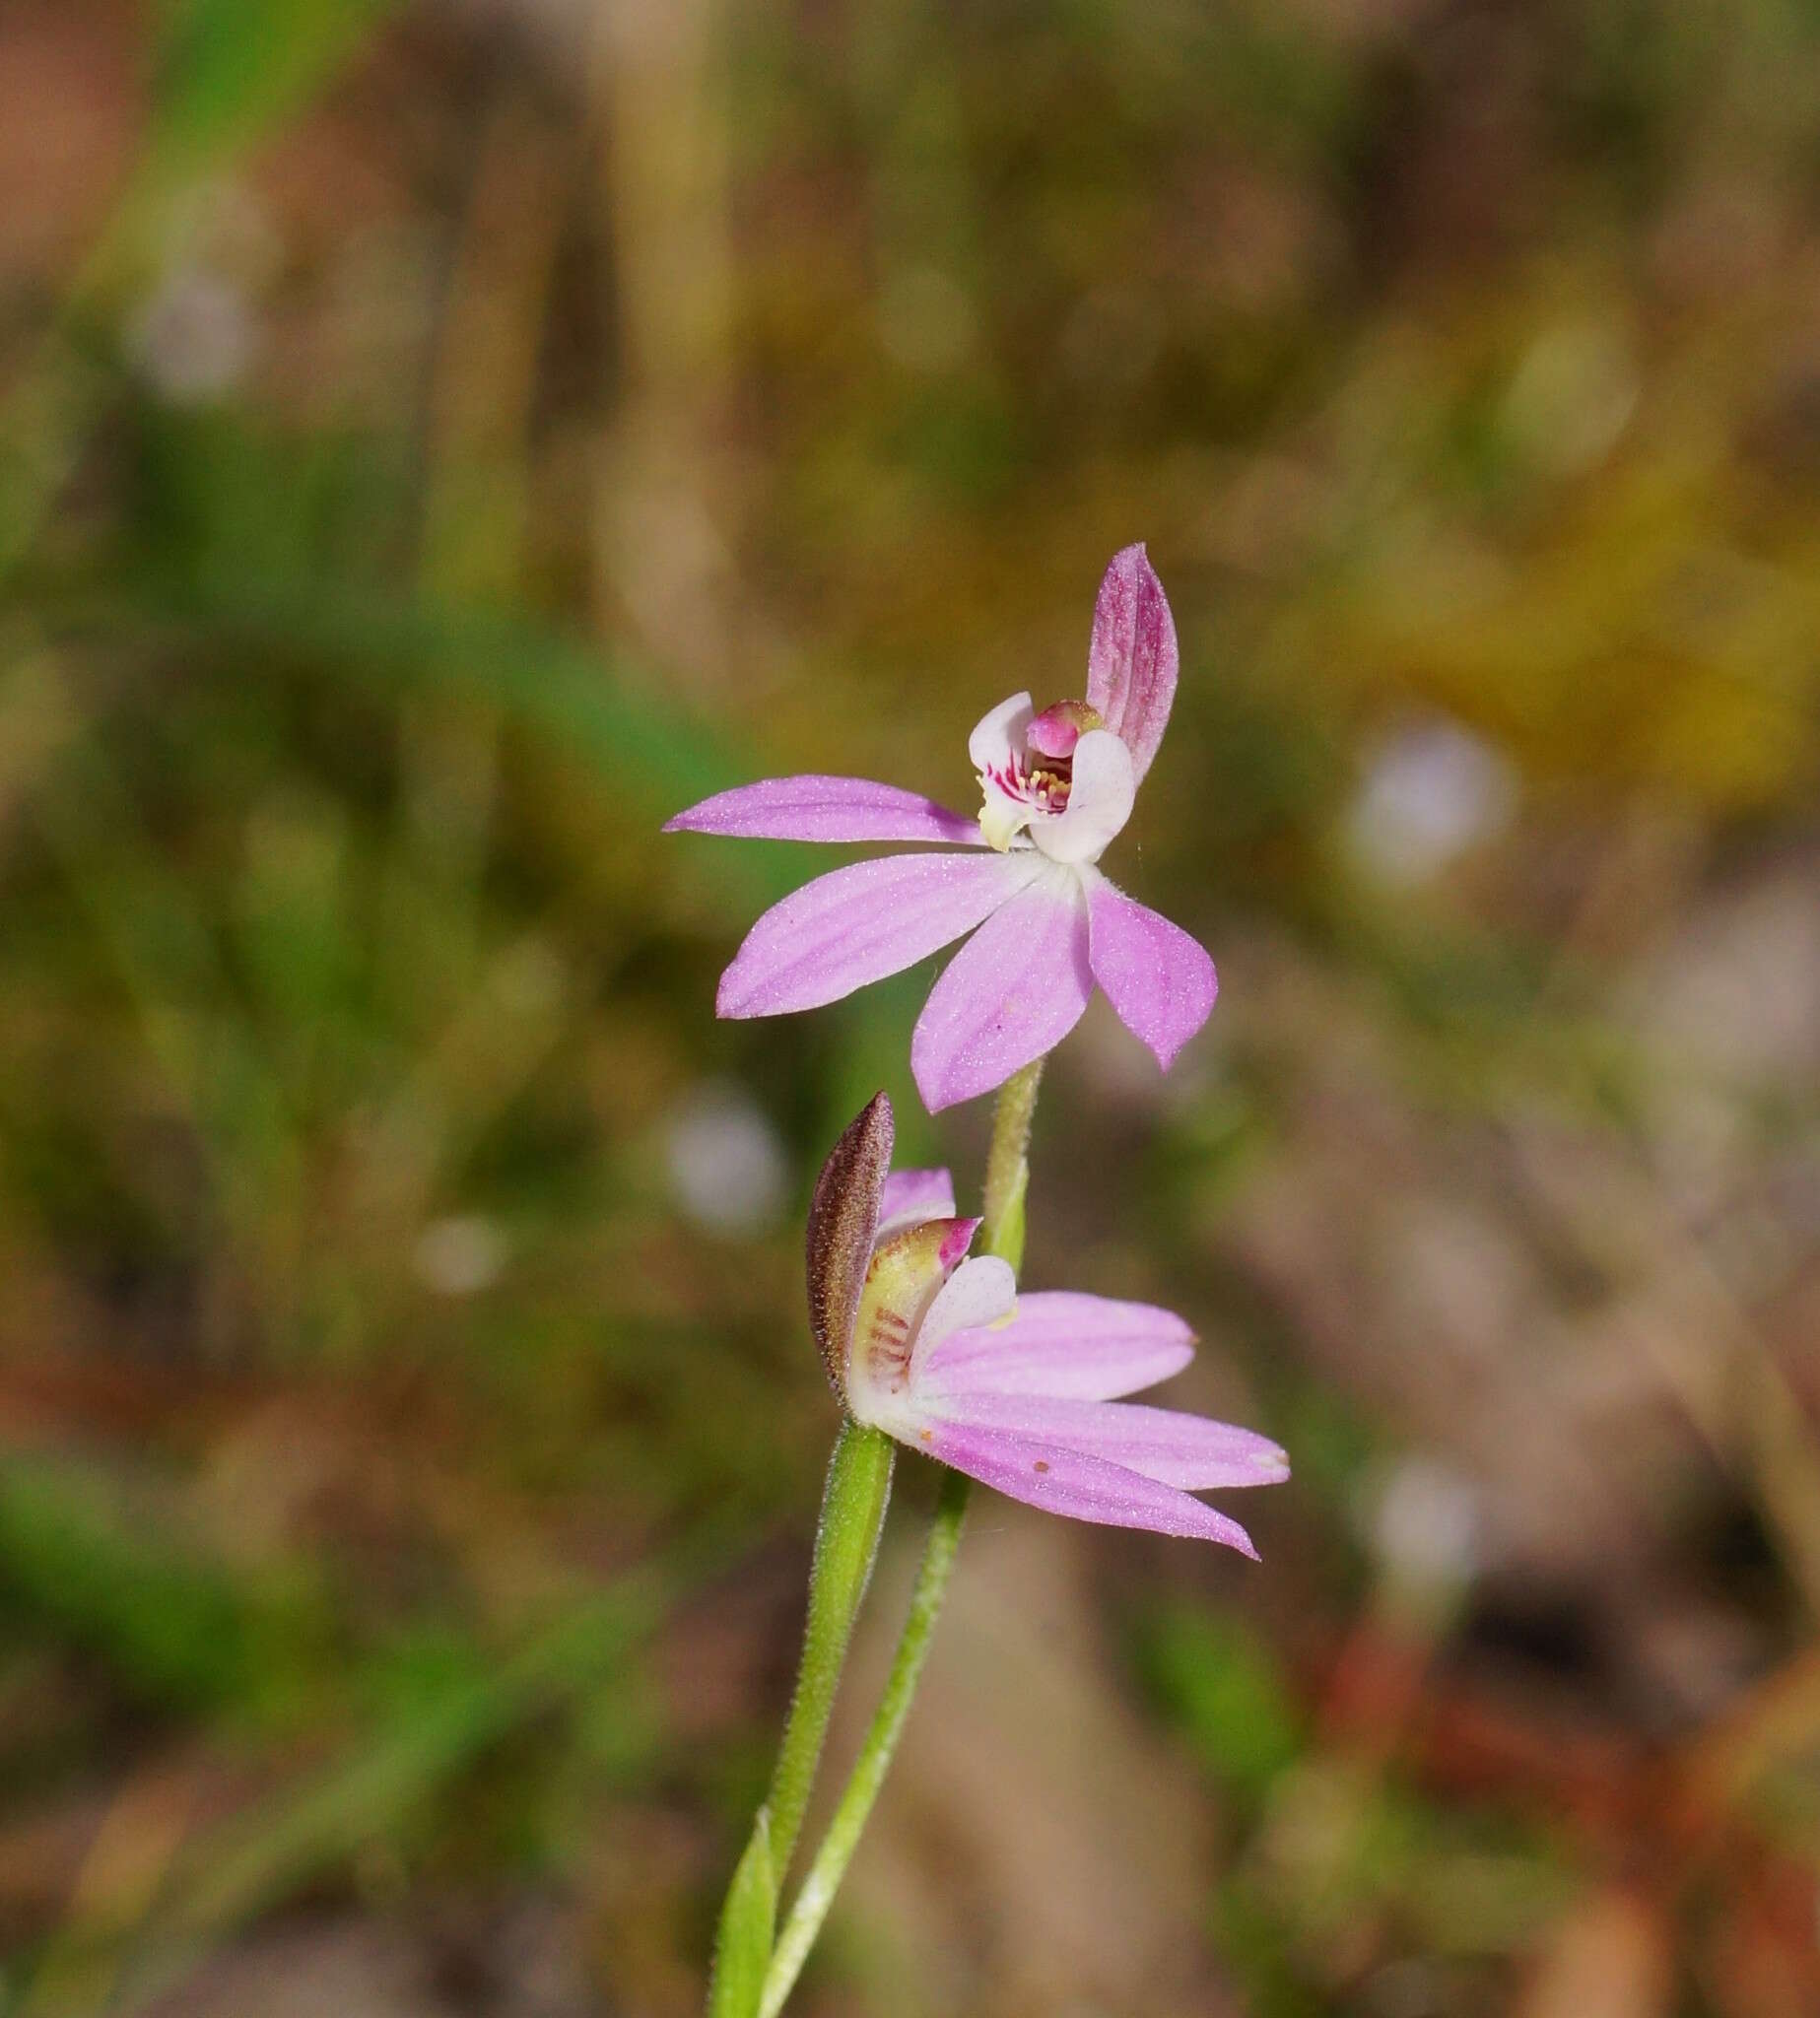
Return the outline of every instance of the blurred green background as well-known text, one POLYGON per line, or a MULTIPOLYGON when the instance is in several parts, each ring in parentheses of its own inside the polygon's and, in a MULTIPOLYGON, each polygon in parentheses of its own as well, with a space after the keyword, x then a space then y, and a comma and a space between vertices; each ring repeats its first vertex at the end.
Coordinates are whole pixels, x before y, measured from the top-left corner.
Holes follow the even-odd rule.
MULTIPOLYGON (((802 1317, 800 1209, 832 1136, 879 1084, 897 1097, 907 1150, 976 1181, 985 1113, 922 1116, 905 1063, 929 968, 814 1018, 718 1026, 713 981, 757 910, 826 857, 656 834, 667 813, 721 784, 800 769, 886 777, 972 810, 965 733, 1006 692, 1078 693, 1094 587, 1114 547, 1147 538, 1183 640, 1177 717, 1115 866, 1216 952, 1223 999, 1167 1083, 1099 1004, 1050 1072, 1035 1147, 1030 1279, 1168 1302, 1206 1341, 1170 1399, 1259 1425, 1291 1447, 1296 1480, 1242 1504, 1266 1561, 1044 1521, 982 1494, 902 1761, 797 2004, 809 2016, 1794 2018, 1820 2010, 1820 17, 1808 0, 1066 0, 923 9, 871 0, 6 0, 0 54, 0 2007, 23 2018, 543 2018, 698 2012, 710 1926, 786 1702, 832 1406, 802 1317)), ((837 1751, 850 1747, 899 1616, 931 1480, 908 1459, 837 1751)))

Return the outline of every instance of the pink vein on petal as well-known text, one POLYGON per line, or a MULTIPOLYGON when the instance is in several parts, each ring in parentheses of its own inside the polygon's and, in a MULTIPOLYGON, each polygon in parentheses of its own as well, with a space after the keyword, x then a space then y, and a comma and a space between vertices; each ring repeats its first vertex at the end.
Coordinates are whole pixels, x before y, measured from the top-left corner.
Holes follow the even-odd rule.
POLYGON ((1145 547, 1140 543, 1119 550, 1108 567, 1097 597, 1090 644, 1087 701, 1131 749, 1136 779, 1141 780, 1163 740, 1178 680, 1179 652, 1173 618, 1162 584, 1149 563, 1145 547))

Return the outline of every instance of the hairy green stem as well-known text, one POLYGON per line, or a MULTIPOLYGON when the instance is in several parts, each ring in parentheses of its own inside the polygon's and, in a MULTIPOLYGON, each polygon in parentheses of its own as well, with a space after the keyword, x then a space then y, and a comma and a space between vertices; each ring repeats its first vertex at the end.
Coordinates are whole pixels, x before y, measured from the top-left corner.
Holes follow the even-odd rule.
POLYGON ((799 1673, 767 1800, 771 1865, 776 1885, 781 1886, 806 1811, 857 1611, 869 1579, 888 1503, 895 1449, 890 1438, 849 1418, 843 1420, 831 1458, 810 1574, 808 1611, 799 1673))
POLYGON ((1045 1060, 1042 1056, 1020 1070, 1001 1088, 995 1108, 984 1179, 981 1237, 982 1250, 1006 1259, 1015 1271, 1021 1270, 1025 1229, 1025 1203, 1028 1185, 1028 1145, 1045 1060))
MULTIPOLYGON (((759 2018, 775 2018, 787 1999, 833 1903, 891 1764, 912 1701, 955 1563, 972 1483, 960 1472, 944 1470, 936 1512, 885 1690, 827 1832, 773 1949, 759 2007, 759 2018)), ((999 1092, 986 1167, 981 1247, 1020 1268, 1024 1245, 1028 1141, 1043 1066, 1041 1058, 1017 1073, 999 1092)))
POLYGON ((945 1471, 936 1515, 925 1547, 909 1612, 882 1698, 833 1818, 774 1948, 759 2006, 759 2018, 775 2018, 787 1999, 844 1875, 890 1765, 908 1715, 949 1581, 967 1509, 970 1481, 959 1472, 945 1471))
POLYGON ((889 1499, 896 1446, 884 1434, 846 1418, 843 1423, 830 1461, 811 1569, 803 1650, 797 1680, 767 1800, 760 1809, 721 1910, 709 1989, 708 2018, 755 2018, 773 1947, 775 1903, 807 1806, 857 1613, 872 1568, 889 1499))

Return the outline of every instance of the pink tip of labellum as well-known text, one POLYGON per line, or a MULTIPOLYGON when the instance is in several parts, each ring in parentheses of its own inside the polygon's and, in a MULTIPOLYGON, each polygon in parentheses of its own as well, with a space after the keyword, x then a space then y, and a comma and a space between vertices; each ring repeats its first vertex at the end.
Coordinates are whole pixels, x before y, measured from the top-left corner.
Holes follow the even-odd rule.
POLYGON ((955 1221, 953 1230, 940 1249, 940 1263, 945 1268, 954 1268, 968 1252, 981 1220, 976 1218, 955 1221))

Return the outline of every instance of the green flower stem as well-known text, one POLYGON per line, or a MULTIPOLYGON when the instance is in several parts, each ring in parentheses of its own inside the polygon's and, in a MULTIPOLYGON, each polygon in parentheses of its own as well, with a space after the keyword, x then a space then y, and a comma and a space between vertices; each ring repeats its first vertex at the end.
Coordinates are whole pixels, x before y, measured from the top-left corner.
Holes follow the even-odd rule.
POLYGON ((760 1809, 722 1906, 710 1978, 708 2018, 755 2018, 773 1947, 776 1900, 806 1810, 855 1619, 872 1568, 889 1499, 896 1446, 884 1434, 844 1418, 831 1457, 811 1568, 807 1619, 798 1678, 767 1799, 760 1809))
POLYGON ((1028 1185, 1028 1144, 1045 1059, 1040 1057, 1014 1075, 1001 1089, 996 1104, 985 1172, 981 1234, 981 1250, 1007 1259, 1014 1271, 1021 1271, 1025 1231, 1025 1204, 1028 1185))
MULTIPOLYGON (((956 1558, 972 1483, 958 1471, 944 1470, 935 1515, 885 1690, 828 1830, 774 1947, 759 2006, 759 2018, 775 2018, 784 2005, 824 1922, 885 1779, 910 1711, 956 1558)), ((1024 1246, 1028 1141, 1043 1066, 1042 1058, 1017 1073, 999 1092, 986 1167, 980 1247, 1020 1268, 1024 1246)))
POLYGON ((759 2018, 776 2018, 794 1985, 851 1859, 902 1734, 945 1594, 961 1535, 971 1483, 963 1474, 945 1470, 936 1515, 925 1548, 909 1613, 883 1696, 831 1823, 775 1946, 759 2005, 759 2018))
POLYGON ((856 1614, 870 1576, 889 1498, 896 1446, 889 1437, 844 1418, 831 1457, 810 1576, 807 1621, 797 1682, 766 1804, 770 1843, 770 1862, 775 1885, 781 1887, 807 1807, 856 1614))
POLYGON ((771 1954, 775 1906, 775 1880, 773 1867, 768 1811, 762 1807, 729 1888, 717 1931, 707 2018, 755 2018, 771 1954))

